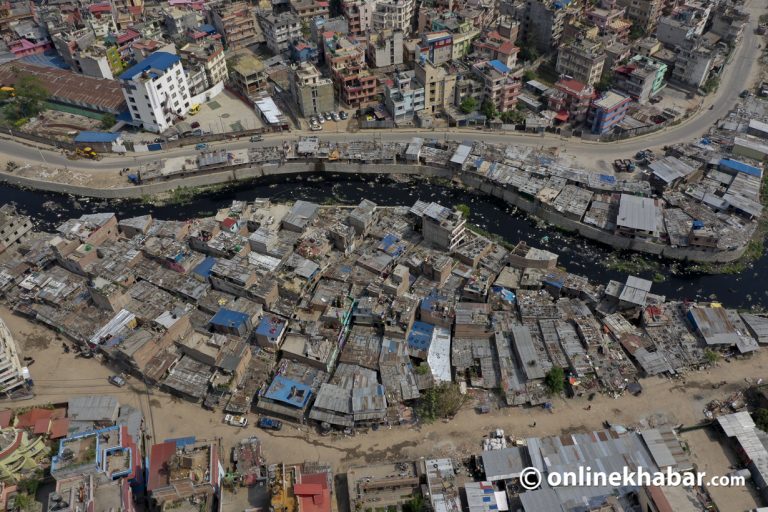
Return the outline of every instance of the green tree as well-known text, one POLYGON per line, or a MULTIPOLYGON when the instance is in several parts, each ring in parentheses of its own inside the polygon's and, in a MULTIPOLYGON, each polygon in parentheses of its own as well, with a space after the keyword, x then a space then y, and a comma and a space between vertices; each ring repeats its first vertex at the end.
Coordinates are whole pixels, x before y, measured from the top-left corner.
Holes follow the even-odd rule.
POLYGON ((419 399, 416 409, 418 416, 425 422, 430 422, 435 420, 454 416, 468 400, 468 396, 461 394, 458 383, 443 383, 425 391, 419 399))
POLYGON ((472 97, 467 97, 460 103, 460 108, 463 113, 467 114, 473 111, 477 108, 477 100, 472 97))
POLYGON ((485 98, 481 106, 481 112, 485 115, 488 120, 492 120, 496 117, 498 113, 496 107, 492 102, 485 98))
POLYGON ((20 78, 16 84, 16 95, 10 103, 5 108, 5 116, 12 121, 16 121, 35 116, 44 110, 46 102, 50 96, 38 77, 28 75, 20 78))
POLYGON ((523 74, 523 80, 527 82, 536 79, 536 75, 534 71, 530 70, 526 70, 523 74))
POLYGON ((712 77, 706 81, 702 88, 705 93, 709 94, 716 91, 720 84, 719 77, 712 77))
POLYGON ((468 219, 471 211, 469 206, 465 204, 460 204, 455 207, 462 215, 464 219, 468 219))
POLYGON ((14 501, 14 510, 23 512, 30 511, 34 509, 34 497, 28 494, 23 493, 15 494, 14 501))
POLYGON ((424 499, 423 495, 417 491, 410 500, 403 504, 403 512, 426 512, 428 508, 424 499))
POLYGON ((614 83, 614 75, 610 72, 603 76, 599 82, 595 85, 595 89, 600 92, 605 92, 609 90, 613 87, 614 83))
POLYGON ((704 352, 704 357, 706 361, 710 364, 714 364, 720 360, 720 354, 717 352, 710 349, 706 349, 704 352))
POLYGON ((517 110, 509 110, 501 113, 500 117, 503 122, 507 124, 513 124, 517 125, 521 124, 525 122, 525 115, 521 111, 517 110))
POLYGON ((753 418, 755 423, 758 428, 768 433, 768 408, 758 408, 753 414, 753 418))
POLYGON ((551 395, 559 395, 565 390, 565 373, 562 367, 554 366, 550 370, 545 377, 545 384, 551 395))
POLYGON ((102 115, 101 122, 101 127, 104 129, 109 129, 113 127, 116 123, 116 119, 114 115, 110 113, 109 113, 102 115))
POLYGON ((645 37, 645 31, 642 27, 633 24, 630 30, 629 35, 629 39, 633 41, 645 37))

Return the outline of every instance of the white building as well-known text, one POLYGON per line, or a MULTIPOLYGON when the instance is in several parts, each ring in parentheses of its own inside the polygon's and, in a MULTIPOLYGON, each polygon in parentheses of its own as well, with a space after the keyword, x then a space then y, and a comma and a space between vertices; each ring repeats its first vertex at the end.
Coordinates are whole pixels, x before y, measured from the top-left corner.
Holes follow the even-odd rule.
POLYGON ((132 118, 136 124, 148 131, 160 133, 170 128, 179 117, 186 115, 190 107, 190 93, 179 56, 165 52, 155 52, 145 59, 122 73, 119 78, 132 118))
POLYGON ((379 31, 387 29, 398 30, 406 34, 411 33, 411 24, 414 16, 415 4, 415 0, 381 0, 376 3, 376 7, 372 15, 372 23, 374 31, 379 31))
POLYGON ((0 319, 0 397, 7 397, 15 391, 19 391, 25 385, 25 381, 23 373, 23 368, 20 362, 16 345, 10 331, 2 319, 0 319))
POLYGON ((296 15, 292 13, 284 13, 277 15, 271 13, 264 15, 260 14, 259 19, 266 41, 267 46, 274 54, 280 54, 287 51, 290 42, 302 36, 302 28, 301 19, 296 15))
POLYGON ((397 74, 392 85, 387 84, 384 89, 385 103, 387 109, 396 121, 408 119, 409 121, 418 112, 424 110, 425 106, 425 93, 424 86, 416 80, 414 71, 405 71, 397 74))

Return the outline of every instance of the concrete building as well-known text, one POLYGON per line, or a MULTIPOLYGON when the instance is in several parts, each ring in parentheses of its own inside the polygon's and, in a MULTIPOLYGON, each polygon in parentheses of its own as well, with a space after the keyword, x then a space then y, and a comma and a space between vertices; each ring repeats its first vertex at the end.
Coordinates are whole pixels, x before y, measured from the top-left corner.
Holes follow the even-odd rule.
POLYGON ((513 39, 505 37, 497 31, 491 31, 484 34, 472 43, 473 49, 475 53, 480 59, 487 60, 497 60, 501 62, 510 69, 516 67, 519 49, 514 43, 513 39))
POLYGON ((593 100, 587 118, 587 124, 592 132, 596 134, 604 134, 610 132, 619 123, 623 120, 628 110, 631 99, 627 96, 622 95, 612 91, 607 91, 600 98, 593 100))
POLYGON ((370 33, 368 40, 368 45, 367 49, 368 61, 372 67, 377 68, 403 64, 403 32, 398 30, 386 30, 378 33, 370 33))
POLYGON ((88 76, 113 80, 115 74, 119 74, 125 66, 117 47, 97 43, 93 31, 87 28, 75 31, 63 32, 53 35, 51 39, 57 51, 62 58, 75 72, 88 76))
POLYGON ((378 0, 372 13, 371 22, 373 30, 378 31, 388 29, 399 30, 406 34, 411 33, 411 26, 415 11, 415 0, 378 0))
POLYGON ((495 105, 496 109, 500 112, 505 112, 515 107, 521 87, 521 80, 516 76, 512 72, 506 65, 499 61, 494 60, 474 64, 472 68, 474 74, 483 84, 483 97, 495 105))
POLYGON ((659 93, 665 87, 665 79, 668 68, 666 64, 657 60, 637 54, 627 65, 616 68, 614 72, 614 88, 627 94, 635 101, 641 104, 645 103, 653 96, 659 93))
POLYGON ((366 35, 371 31, 373 11, 375 7, 376 3, 368 0, 344 0, 342 3, 342 11, 348 22, 348 33, 351 35, 366 35))
POLYGON ((437 31, 423 34, 419 50, 419 54, 421 58, 425 58, 435 65, 439 65, 450 62, 453 58, 453 48, 452 50, 453 41, 452 34, 447 31, 437 31))
POLYGON ((657 24, 655 34, 656 38, 663 44, 669 47, 681 45, 687 40, 695 39, 703 34, 710 16, 712 7, 711 4, 705 4, 691 1, 675 9, 670 16, 660 18, 657 24))
POLYGON ((179 55, 182 60, 182 65, 185 70, 191 95, 196 96, 227 80, 228 74, 223 45, 218 41, 210 40, 203 43, 188 43, 179 50, 179 55))
POLYGON ((657 238, 659 234, 660 222, 662 218, 661 210, 655 199, 625 194, 621 194, 619 206, 619 210, 616 222, 616 234, 632 238, 657 238))
POLYGON ((290 11, 301 19, 302 23, 308 23, 313 19, 317 17, 327 18, 329 14, 329 3, 321 0, 290 0, 290 11))
POLYGON ((29 233, 33 226, 29 217, 19 214, 11 204, 6 204, 0 207, 0 254, 16 243, 24 240, 27 233, 29 233))
POLYGON ((570 4, 570 0, 557 1, 547 0, 526 0, 524 15, 524 20, 521 26, 521 39, 534 46, 539 52, 548 53, 559 45, 567 13, 566 7, 570 4))
POLYGON ((190 107, 190 94, 179 56, 164 52, 155 52, 147 58, 122 73, 119 78, 134 123, 149 131, 161 133, 171 127, 177 118, 186 115, 190 107))
POLYGON ((222 5, 216 7, 211 10, 211 17, 213 24, 224 39, 225 46, 227 50, 234 50, 246 47, 263 41, 263 36, 253 12, 249 4, 242 1, 238 1, 230 4, 222 5))
POLYGON ((284 13, 277 15, 272 13, 264 14, 259 13, 259 18, 263 31, 267 46, 273 53, 278 54, 287 53, 290 42, 302 36, 302 25, 301 20, 296 14, 290 13, 284 13))
POLYGON ((254 98, 267 89, 267 79, 266 68, 263 62, 251 52, 247 49, 230 57, 229 75, 232 86, 239 95, 244 98, 254 98))
POLYGON ((334 94, 333 83, 331 79, 323 77, 319 70, 312 63, 302 63, 293 70, 291 77, 291 92, 299 107, 299 110, 304 117, 308 116, 320 114, 320 113, 334 110, 334 94))
POLYGON ((7 399, 23 389, 27 385, 23 373, 23 368, 18 353, 17 347, 9 328, 6 325, 4 321, 0 317, 0 396, 7 399))
POLYGON ((626 9, 626 17, 642 30, 647 35, 652 35, 660 14, 663 2, 662 0, 617 0, 617 4, 626 9))
POLYGON ((715 55, 712 50, 701 45, 696 41, 687 41, 681 46, 676 46, 675 51, 676 55, 670 78, 673 82, 695 88, 703 86, 708 79, 713 68, 715 55))
POLYGON ((426 203, 418 200, 409 211, 421 220, 422 233, 425 241, 440 249, 451 251, 463 242, 465 235, 465 227, 466 221, 461 213, 456 210, 452 210, 437 203, 426 203))
POLYGON ((330 68, 335 89, 338 99, 349 106, 356 107, 369 104, 375 101, 379 91, 377 78, 368 71, 365 59, 365 44, 355 39, 341 36, 336 34, 325 39, 325 54, 326 62, 330 68))
POLYGON ((571 79, 562 79, 555 83, 555 88, 547 93, 549 109, 557 113, 556 119, 561 122, 570 121, 575 123, 579 123, 585 121, 589 107, 594 97, 595 92, 593 87, 589 85, 579 81, 571 79))
POLYGON ((432 113, 444 109, 453 103, 457 79, 455 73, 450 72, 441 66, 436 66, 425 59, 415 65, 415 77, 424 87, 424 103, 426 111, 432 113))
POLYGON ((425 91, 423 86, 415 80, 415 71, 406 71, 398 73, 395 77, 392 84, 386 83, 384 89, 384 100, 387 109, 396 121, 401 120, 410 120, 418 112, 422 111, 425 107, 425 91))
POLYGON ((558 54, 556 66, 556 71, 562 76, 567 76, 592 86, 599 81, 602 73, 606 56, 601 43, 584 39, 573 42, 560 48, 558 54))

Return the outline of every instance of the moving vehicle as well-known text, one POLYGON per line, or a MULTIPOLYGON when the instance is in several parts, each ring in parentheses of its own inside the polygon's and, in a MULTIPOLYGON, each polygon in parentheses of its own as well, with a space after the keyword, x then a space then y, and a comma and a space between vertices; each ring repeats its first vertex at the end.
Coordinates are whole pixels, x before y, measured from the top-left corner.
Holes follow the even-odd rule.
POLYGON ((204 143, 199 143, 195 145, 195 149, 198 150, 203 150, 208 149, 208 144, 204 143))
POLYGON ((224 422, 229 425, 243 428, 247 426, 248 420, 244 416, 227 414, 224 417, 224 422))
POLYGON ((126 381, 122 376, 118 375, 113 375, 108 378, 109 383, 113 385, 118 387, 122 387, 126 385, 126 381))
POLYGON ((255 135, 250 137, 250 142, 259 142, 263 140, 263 136, 261 135, 255 135))
POLYGON ((278 420, 267 417, 262 417, 258 423, 259 428, 267 430, 273 430, 278 431, 282 429, 282 422, 278 420))

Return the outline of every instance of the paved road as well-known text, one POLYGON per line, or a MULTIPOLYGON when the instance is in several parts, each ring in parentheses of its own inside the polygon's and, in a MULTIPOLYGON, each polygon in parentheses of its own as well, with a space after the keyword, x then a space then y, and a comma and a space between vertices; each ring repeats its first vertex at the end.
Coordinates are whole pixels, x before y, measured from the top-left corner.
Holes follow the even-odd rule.
MULTIPOLYGON (((750 85, 749 78, 757 67, 761 51, 757 45, 763 41, 755 32, 758 16, 766 11, 766 0, 752 0, 750 5, 751 21, 744 31, 743 37, 724 72, 717 92, 705 100, 703 107, 699 112, 680 124, 655 133, 622 141, 607 143, 586 142, 579 139, 568 139, 550 134, 543 136, 468 130, 435 131, 431 130, 401 130, 349 133, 321 133, 321 138, 330 142, 357 140, 408 141, 414 136, 460 141, 465 140, 481 140, 486 142, 533 146, 557 147, 582 162, 588 162, 596 168, 608 169, 613 159, 630 157, 640 150, 692 140, 703 134, 719 119, 725 116, 737 101, 739 92, 750 85)), ((9 140, 0 140, 0 153, 8 158, 24 162, 42 163, 76 169, 93 169, 114 170, 137 165, 167 157, 192 155, 197 153, 192 145, 156 154, 108 157, 98 162, 81 160, 74 162, 69 160, 62 154, 9 140)), ((255 145, 271 145, 283 140, 294 140, 306 133, 294 132, 290 135, 276 134, 267 136, 263 142, 255 145)), ((244 139, 240 141, 215 143, 213 147, 226 147, 234 150, 254 146, 244 139)))

